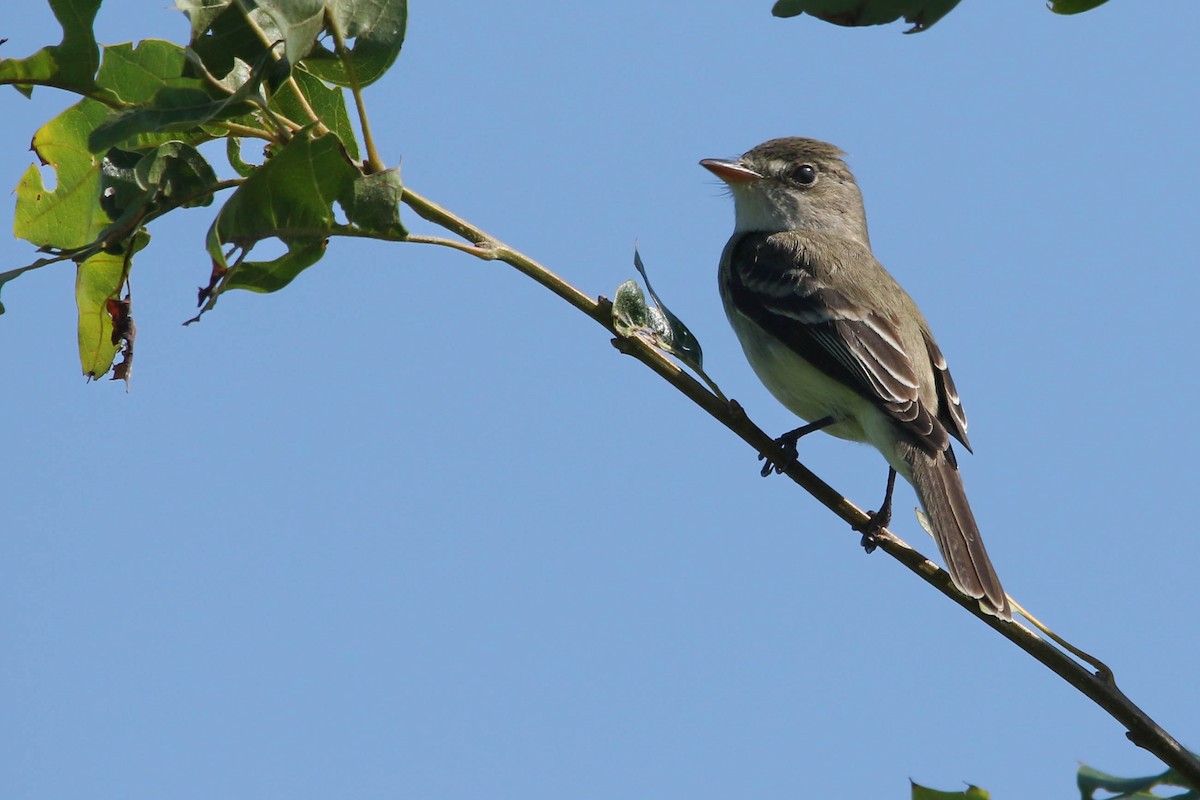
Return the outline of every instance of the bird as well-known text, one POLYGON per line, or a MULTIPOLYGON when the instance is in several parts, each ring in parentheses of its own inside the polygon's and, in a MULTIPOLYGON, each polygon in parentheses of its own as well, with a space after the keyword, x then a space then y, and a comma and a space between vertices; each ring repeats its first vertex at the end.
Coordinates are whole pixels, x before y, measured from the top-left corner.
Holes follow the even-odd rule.
MULTIPOLYGON (((876 259, 871 248, 862 194, 840 147, 811 138, 789 137, 768 140, 735 159, 703 159, 699 163, 727 184, 736 206, 734 231, 721 254, 718 271, 719 289, 726 314, 756 375, 777 400, 806 423, 776 440, 792 461, 797 458, 797 440, 815 431, 874 446, 890 465, 884 501, 861 531, 869 553, 875 536, 891 519, 892 497, 897 473, 912 484, 955 588, 977 601, 984 612, 1011 622, 1011 606, 985 548, 962 482, 952 438, 970 451, 965 413, 945 358, 917 304, 876 259)), ((762 475, 786 468, 768 460, 762 475)))

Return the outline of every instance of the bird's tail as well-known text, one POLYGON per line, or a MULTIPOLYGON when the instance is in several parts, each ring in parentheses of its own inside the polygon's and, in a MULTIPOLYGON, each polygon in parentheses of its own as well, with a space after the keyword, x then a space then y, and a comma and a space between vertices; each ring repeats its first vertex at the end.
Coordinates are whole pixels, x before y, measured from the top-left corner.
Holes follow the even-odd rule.
POLYGON ((914 448, 907 459, 911 469, 914 489, 930 520, 933 535, 955 586, 966 595, 979 599, 983 610, 1003 619, 1012 621, 1011 609, 999 579, 990 561, 969 503, 957 468, 943 452, 935 456, 914 448))

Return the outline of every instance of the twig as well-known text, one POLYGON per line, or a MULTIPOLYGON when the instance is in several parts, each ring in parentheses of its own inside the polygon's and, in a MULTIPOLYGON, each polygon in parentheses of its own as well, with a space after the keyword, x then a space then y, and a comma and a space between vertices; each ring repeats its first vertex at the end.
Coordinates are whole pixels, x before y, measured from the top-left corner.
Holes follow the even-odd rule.
POLYGON ((606 306, 602 314, 600 302, 586 295, 539 263, 515 250, 444 208, 405 187, 401 200, 423 218, 449 230, 479 247, 479 253, 472 250, 468 252, 486 260, 499 260, 509 264, 547 288, 596 321, 616 335, 612 324, 610 307, 606 306))

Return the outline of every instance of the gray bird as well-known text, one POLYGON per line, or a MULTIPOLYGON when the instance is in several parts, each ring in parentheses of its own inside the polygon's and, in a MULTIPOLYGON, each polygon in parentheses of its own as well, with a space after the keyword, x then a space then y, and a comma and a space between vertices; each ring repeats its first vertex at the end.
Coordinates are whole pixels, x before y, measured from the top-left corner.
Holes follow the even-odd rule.
MULTIPOLYGON (((798 438, 816 430, 875 446, 890 465, 885 500, 864 531, 864 544, 889 521, 896 473, 912 483, 956 588, 979 601, 983 611, 1011 621, 1011 608, 986 551, 960 477, 951 436, 970 451, 965 414, 944 357, 917 305, 875 258, 870 246, 861 192, 838 147, 805 137, 769 140, 734 160, 706 159, 699 162, 729 185, 735 202, 735 229, 720 258, 719 285, 726 313, 758 378, 783 405, 808 423, 777 440, 795 457, 798 438)), ((762 475, 780 468, 767 462, 762 475)))

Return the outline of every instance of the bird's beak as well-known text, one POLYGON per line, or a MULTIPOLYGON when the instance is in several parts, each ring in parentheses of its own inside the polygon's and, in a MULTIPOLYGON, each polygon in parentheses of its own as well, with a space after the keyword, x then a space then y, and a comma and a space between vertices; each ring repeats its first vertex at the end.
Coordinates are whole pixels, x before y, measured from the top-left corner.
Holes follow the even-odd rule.
POLYGON ((733 160, 711 159, 703 159, 699 163, 729 185, 751 183, 762 179, 764 176, 742 165, 739 161, 733 160))

